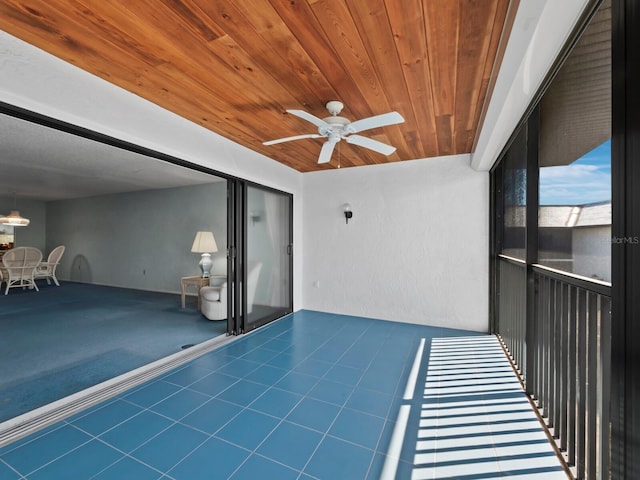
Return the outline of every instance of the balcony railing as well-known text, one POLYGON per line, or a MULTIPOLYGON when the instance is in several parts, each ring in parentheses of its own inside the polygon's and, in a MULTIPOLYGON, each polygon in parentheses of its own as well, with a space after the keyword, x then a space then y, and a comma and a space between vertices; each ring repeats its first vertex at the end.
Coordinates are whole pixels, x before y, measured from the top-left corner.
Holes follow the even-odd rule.
POLYGON ((499 271, 498 332, 503 342, 507 348, 518 371, 522 375, 526 368, 526 343, 525 339, 526 331, 526 271, 524 262, 510 257, 501 257, 499 261, 499 271))
POLYGON ((497 330, 524 382, 528 393, 535 402, 574 476, 579 479, 610 479, 610 419, 609 408, 611 340, 611 287, 601 282, 594 282, 538 265, 532 265, 528 273, 525 263, 508 257, 500 256, 497 264, 499 292, 497 314, 497 330), (533 311, 533 318, 527 318, 527 295, 533 295, 533 311), (533 280, 533 286, 527 291, 527 278, 533 280))

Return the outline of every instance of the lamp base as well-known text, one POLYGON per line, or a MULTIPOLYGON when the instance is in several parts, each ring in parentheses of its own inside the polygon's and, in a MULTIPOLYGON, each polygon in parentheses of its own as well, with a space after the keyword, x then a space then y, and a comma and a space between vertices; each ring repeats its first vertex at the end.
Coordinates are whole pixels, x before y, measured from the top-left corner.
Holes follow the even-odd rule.
POLYGON ((211 254, 209 253, 204 253, 201 255, 201 259, 199 263, 199 264, 202 274, 202 278, 209 278, 211 274, 211 269, 212 265, 211 254))

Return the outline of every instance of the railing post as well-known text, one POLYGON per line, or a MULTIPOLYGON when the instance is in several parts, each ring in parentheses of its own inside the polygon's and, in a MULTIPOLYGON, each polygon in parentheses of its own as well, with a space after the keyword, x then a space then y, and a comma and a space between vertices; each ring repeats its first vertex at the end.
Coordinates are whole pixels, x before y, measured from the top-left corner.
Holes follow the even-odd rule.
POLYGON ((587 392, 586 413, 587 417, 586 438, 587 461, 586 468, 586 475, 588 479, 595 479, 597 466, 598 452, 596 448, 597 442, 597 404, 598 382, 598 319, 599 315, 598 308, 598 297, 596 294, 589 292, 587 300, 587 392))
POLYGON ((587 386, 586 369, 587 347, 586 334, 587 315, 586 313, 587 306, 586 298, 588 293, 584 290, 580 289, 578 295, 578 300, 577 309, 578 313, 577 318, 578 327, 577 332, 577 360, 578 364, 577 377, 577 410, 576 417, 577 421, 576 430, 576 447, 577 453, 576 458, 577 478, 585 478, 586 428, 585 429, 586 418, 586 398, 587 386))
POLYGON ((568 316, 569 316, 570 289, 568 284, 562 283, 562 296, 561 315, 559 324, 561 337, 560 340, 560 351, 559 374, 560 389, 558 436, 560 440, 560 448, 566 451, 567 447, 567 432, 568 394, 570 379, 568 376, 568 367, 569 345, 568 337, 570 336, 568 316))
POLYGON ((524 339, 524 346, 525 350, 523 372, 527 394, 532 395, 533 391, 532 379, 535 359, 534 350, 537 342, 536 331, 537 314, 536 310, 537 298, 537 290, 536 277, 531 267, 538 261, 538 223, 539 183, 538 151, 540 116, 540 107, 538 106, 532 111, 526 124, 527 134, 527 140, 526 153, 527 157, 526 188, 526 280, 526 307, 524 339))
POLYGON ((578 316, 577 309, 577 298, 578 288, 571 285, 569 294, 570 298, 568 316, 568 326, 569 330, 568 341, 568 396, 567 401, 568 407, 567 430, 568 434, 567 443, 567 453, 569 462, 575 464, 576 452, 576 413, 577 403, 576 399, 577 375, 577 337, 578 325, 577 320, 578 316))
POLYGON ((597 448, 599 460, 598 462, 599 466, 598 478, 603 479, 607 479, 611 478, 610 466, 611 448, 611 431, 610 422, 611 418, 610 411, 611 405, 610 400, 611 376, 609 373, 611 370, 611 300, 605 297, 599 296, 600 303, 599 308, 599 346, 597 410, 599 428, 598 443, 597 448))

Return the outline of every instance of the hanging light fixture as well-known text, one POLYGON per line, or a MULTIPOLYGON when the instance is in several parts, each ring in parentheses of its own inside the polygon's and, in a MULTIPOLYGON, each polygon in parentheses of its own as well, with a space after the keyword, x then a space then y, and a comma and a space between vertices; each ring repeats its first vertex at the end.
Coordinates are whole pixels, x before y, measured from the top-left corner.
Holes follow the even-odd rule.
MULTIPOLYGON (((0 224, 10 226, 25 226, 29 225, 30 221, 29 219, 21 217, 17 209, 11 211, 9 215, 5 216, 0 216, 0 224)), ((14 208, 16 208, 16 197, 14 192, 14 208)))

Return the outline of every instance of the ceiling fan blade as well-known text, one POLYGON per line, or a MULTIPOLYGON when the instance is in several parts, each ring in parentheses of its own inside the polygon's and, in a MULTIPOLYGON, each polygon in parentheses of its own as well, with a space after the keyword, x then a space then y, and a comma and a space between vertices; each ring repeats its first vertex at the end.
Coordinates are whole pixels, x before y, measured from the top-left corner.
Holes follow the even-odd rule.
POLYGON ((327 140, 323 145, 318 159, 318 164, 328 163, 330 160, 335 146, 337 142, 331 140, 327 140))
POLYGON ((345 139, 348 144, 353 144, 373 150, 377 152, 385 155, 389 155, 397 149, 394 147, 370 138, 359 135, 348 135, 345 139))
POLYGON ((300 135, 282 138, 263 142, 263 145, 272 145, 285 142, 302 139, 311 138, 320 138, 323 136, 319 134, 302 134, 304 135, 300 135))
POLYGON ((318 128, 323 127, 329 127, 329 125, 323 120, 305 111, 292 109, 293 110, 287 110, 287 112, 298 117, 303 119, 317 126, 318 128))
POLYGON ((394 111, 395 112, 391 112, 370 117, 355 121, 349 124, 348 129, 350 133, 357 133, 366 130, 405 122, 403 117, 399 113, 394 111))

